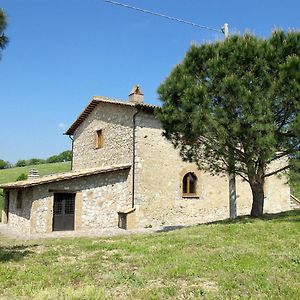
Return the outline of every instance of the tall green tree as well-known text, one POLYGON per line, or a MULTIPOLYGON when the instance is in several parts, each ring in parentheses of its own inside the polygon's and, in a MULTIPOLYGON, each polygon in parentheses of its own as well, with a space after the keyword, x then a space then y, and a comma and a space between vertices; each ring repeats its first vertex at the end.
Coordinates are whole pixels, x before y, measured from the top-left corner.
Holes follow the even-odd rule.
POLYGON ((1 57, 1 51, 4 49, 8 42, 8 38, 4 33, 5 30, 7 25, 6 16, 3 10, 1 8, 0 11, 0 59, 1 57))
POLYGON ((237 174, 250 184, 253 197, 251 216, 256 217, 263 215, 264 197, 264 184, 267 177, 275 175, 288 169, 287 157, 300 150, 300 33, 296 31, 286 33, 282 31, 275 31, 269 39, 261 39, 249 34, 242 36, 232 36, 221 42, 191 46, 182 63, 176 66, 168 77, 158 88, 158 92, 163 105, 156 113, 164 128, 164 135, 178 148, 183 159, 189 161, 197 163, 199 168, 215 174, 220 172, 237 174), (268 168, 271 162, 273 167, 268 168))

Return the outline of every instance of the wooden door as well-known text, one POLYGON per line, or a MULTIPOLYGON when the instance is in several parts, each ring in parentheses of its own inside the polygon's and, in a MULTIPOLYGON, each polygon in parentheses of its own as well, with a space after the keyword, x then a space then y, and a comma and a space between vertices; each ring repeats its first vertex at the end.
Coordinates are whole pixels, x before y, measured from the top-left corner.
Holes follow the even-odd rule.
POLYGON ((75 195, 77 194, 71 193, 55 193, 54 195, 53 212, 53 231, 57 231, 74 230, 74 224, 75 202, 75 195))

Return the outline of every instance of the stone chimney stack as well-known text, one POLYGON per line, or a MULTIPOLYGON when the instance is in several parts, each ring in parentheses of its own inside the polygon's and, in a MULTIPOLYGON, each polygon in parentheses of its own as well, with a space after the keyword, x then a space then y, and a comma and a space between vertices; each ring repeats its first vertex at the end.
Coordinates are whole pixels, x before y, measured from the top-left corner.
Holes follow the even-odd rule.
POLYGON ((28 179, 34 179, 39 177, 39 175, 38 170, 34 169, 30 169, 28 176, 28 179))
POLYGON ((144 101, 144 95, 141 90, 139 86, 140 85, 135 85, 131 91, 129 95, 129 102, 137 104, 142 104, 144 101))

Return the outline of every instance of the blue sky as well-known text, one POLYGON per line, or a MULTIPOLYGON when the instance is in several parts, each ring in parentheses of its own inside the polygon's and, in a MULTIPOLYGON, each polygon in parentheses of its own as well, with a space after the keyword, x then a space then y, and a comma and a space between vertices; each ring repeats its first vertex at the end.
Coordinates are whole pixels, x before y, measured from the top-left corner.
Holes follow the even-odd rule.
MULTIPOLYGON (((94 95, 102 95, 114 98, 125 99, 134 84, 139 83, 145 95, 145 102, 158 104, 156 89, 175 65, 181 61, 192 42, 200 43, 223 39, 222 34, 193 27, 112 5, 100 0, 1 0, 0 5, 8 16, 7 34, 10 39, 10 43, 3 53, 0 63, 0 98, 2 111, 0 121, 1 140, 0 151, 0 158, 13 162, 34 157, 44 158, 71 148, 70 139, 62 134, 74 120, 94 95)), ((274 27, 286 29, 300 27, 300 0, 247 1, 153 0, 118 0, 120 2, 192 21, 204 25, 220 29, 226 21, 231 32, 243 33, 248 30, 260 37, 269 37, 274 27)))

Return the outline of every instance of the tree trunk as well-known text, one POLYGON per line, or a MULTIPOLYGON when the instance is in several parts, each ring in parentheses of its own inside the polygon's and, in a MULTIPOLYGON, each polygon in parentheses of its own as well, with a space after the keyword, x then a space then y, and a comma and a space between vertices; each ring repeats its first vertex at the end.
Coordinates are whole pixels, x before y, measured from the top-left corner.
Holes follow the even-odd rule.
POLYGON ((262 180, 253 182, 250 183, 252 192, 253 200, 251 212, 251 217, 258 218, 256 217, 260 217, 263 215, 264 199, 264 181, 262 180))

